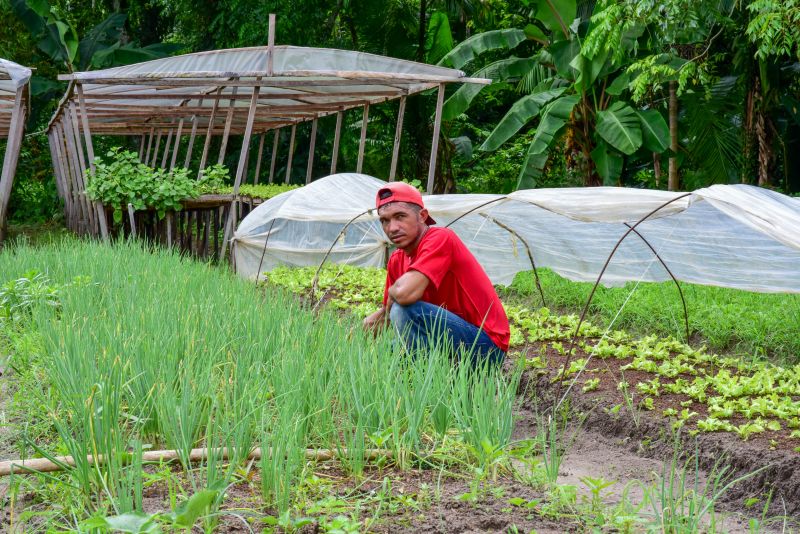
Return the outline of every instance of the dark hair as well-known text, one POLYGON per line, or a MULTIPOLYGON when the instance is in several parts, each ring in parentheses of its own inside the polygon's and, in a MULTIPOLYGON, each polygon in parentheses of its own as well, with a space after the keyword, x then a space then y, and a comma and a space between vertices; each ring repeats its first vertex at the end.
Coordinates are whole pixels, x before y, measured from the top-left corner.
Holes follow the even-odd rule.
POLYGON ((417 204, 408 202, 400 201, 390 202, 383 205, 378 208, 378 213, 383 208, 390 205, 395 204, 402 204, 411 209, 417 214, 419 214, 423 208, 417 204))

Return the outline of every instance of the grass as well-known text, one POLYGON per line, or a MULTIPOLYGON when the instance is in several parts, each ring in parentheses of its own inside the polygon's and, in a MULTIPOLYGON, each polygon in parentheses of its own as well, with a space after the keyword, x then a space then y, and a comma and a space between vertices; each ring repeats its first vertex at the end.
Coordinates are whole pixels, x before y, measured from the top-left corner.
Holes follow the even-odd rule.
POLYGON ((326 310, 314 315, 276 288, 259 289, 221 269, 184 259, 174 253, 125 242, 110 245, 69 239, 37 248, 21 244, 0 253, 0 273, 14 281, 36 268, 57 292, 58 306, 30 303, 30 313, 0 333, 11 348, 11 365, 28 365, 40 374, 39 386, 20 400, 16 416, 25 418, 27 411, 46 417, 49 436, 29 443, 28 452, 48 456, 65 453, 83 460, 51 480, 73 495, 69 509, 55 504, 57 524, 74 529, 93 517, 142 513, 142 468, 136 460, 142 447, 177 449, 193 495, 201 495, 207 529, 218 519, 225 488, 240 478, 248 452, 257 445, 269 453, 262 457, 262 497, 266 506, 284 513, 289 508, 304 461, 297 453, 306 447, 335 449, 344 467, 357 478, 366 466, 363 452, 377 435, 402 469, 421 460, 435 465, 435 449, 445 440, 459 442, 461 463, 479 465, 487 460, 486 449, 502 449, 509 444, 518 373, 508 379, 499 371, 472 372, 467 366, 454 366, 441 350, 432 349, 424 361, 413 365, 396 354, 389 336, 370 339, 354 321, 326 310), (229 462, 214 454, 200 466, 188 464, 188 450, 200 446, 228 448, 229 462), (102 455, 110 460, 101 466, 85 461, 87 455, 102 455))
MULTIPOLYGON (((767 356, 780 362, 792 364, 800 362, 800 296, 795 294, 763 294, 723 288, 685 284, 681 284, 686 300, 689 318, 690 335, 697 336, 714 351, 760 357, 767 356)), ((624 287, 612 288, 600 286, 594 296, 586 320, 604 328, 615 318, 613 328, 625 330, 634 335, 648 335, 671 336, 686 341, 682 303, 673 282, 629 284, 624 287)), ((556 313, 580 313, 594 284, 569 281, 547 270, 539 272, 547 305, 556 313)), ((541 299, 534 283, 532 272, 519 273, 511 286, 500 295, 506 302, 541 306, 541 299)))

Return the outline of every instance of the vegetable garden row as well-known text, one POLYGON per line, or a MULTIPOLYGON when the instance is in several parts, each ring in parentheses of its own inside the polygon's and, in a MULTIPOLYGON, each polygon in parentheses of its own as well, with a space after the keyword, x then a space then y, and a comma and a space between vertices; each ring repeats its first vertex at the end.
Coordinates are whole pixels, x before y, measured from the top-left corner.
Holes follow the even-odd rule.
MULTIPOLYGON (((403 357, 389 334, 372 339, 363 333, 358 320, 380 301, 384 272, 331 265, 322 270, 318 291, 310 293, 315 269, 277 269, 257 287, 214 266, 190 261, 173 252, 121 240, 111 246, 71 239, 44 247, 17 246, 0 253, 0 270, 8 282, 0 288, 0 364, 10 379, 2 408, 12 422, 0 436, 0 458, 72 456, 75 463, 54 474, 13 474, 0 485, 4 531, 44 530, 151 532, 194 527, 210 531, 315 531, 334 532, 423 530, 456 531, 461 520, 478 530, 585 531, 589 529, 680 532, 723 529, 718 506, 738 472, 713 471, 708 489, 676 488, 696 475, 678 454, 655 481, 640 481, 643 497, 608 500, 603 490, 614 481, 586 479, 581 487, 559 483, 559 468, 569 444, 564 429, 573 426, 569 399, 557 413, 528 406, 560 382, 560 393, 574 381, 574 393, 610 401, 608 412, 624 418, 664 416, 667 434, 722 433, 796 458, 800 444, 800 365, 784 366, 715 355, 670 338, 634 336, 584 323, 576 352, 562 371, 577 318, 524 304, 525 295, 503 294, 512 323, 512 353, 504 370, 453 365, 435 346, 427 357, 413 361, 403 357), (146 460, 149 451, 174 450, 175 462, 146 460), (539 424, 516 430, 515 423, 534 416, 539 424)), ((789 521, 770 507, 769 489, 763 479, 749 494, 755 507, 745 512, 756 531, 789 521)), ((787 500, 789 514, 799 502, 787 500)))

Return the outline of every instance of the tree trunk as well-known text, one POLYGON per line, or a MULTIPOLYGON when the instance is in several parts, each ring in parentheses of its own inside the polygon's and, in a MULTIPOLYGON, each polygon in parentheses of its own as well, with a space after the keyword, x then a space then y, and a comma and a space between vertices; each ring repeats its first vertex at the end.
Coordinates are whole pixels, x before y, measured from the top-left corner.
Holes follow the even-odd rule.
POLYGON ((676 91, 676 82, 672 81, 669 85, 669 118, 670 140, 670 149, 673 154, 669 159, 668 164, 668 189, 671 191, 677 191, 679 187, 678 164, 676 156, 678 149, 678 103, 676 91))

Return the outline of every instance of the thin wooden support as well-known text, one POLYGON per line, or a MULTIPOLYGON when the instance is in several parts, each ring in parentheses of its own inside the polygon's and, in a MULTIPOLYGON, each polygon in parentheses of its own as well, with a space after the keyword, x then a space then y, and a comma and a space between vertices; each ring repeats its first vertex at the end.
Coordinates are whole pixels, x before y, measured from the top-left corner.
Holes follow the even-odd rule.
POLYGON ((204 145, 199 166, 198 175, 198 179, 205 168, 215 121, 220 99, 219 97, 223 87, 219 87, 216 92, 216 97, 213 104, 211 113, 204 142, 204 145))
POLYGON ((339 152, 340 138, 342 123, 343 113, 339 110, 336 115, 336 122, 334 139, 332 156, 330 174, 332 175, 336 173, 336 170, 339 152))
MULTIPOLYGON (((235 100, 229 100, 229 106, 219 152, 217 164, 222 164, 224 161, 227 145, 230 134, 235 106, 235 100)), ((231 93, 235 96, 238 90, 238 87, 234 87, 231 93)), ((259 87, 253 87, 253 94, 257 94, 259 87)))
POLYGON ((313 170, 314 156, 316 139, 317 131, 317 119, 313 119, 312 124, 310 138, 309 152, 308 159, 306 175, 306 184, 310 184, 313 170))
POLYGON ((170 248, 172 247, 172 212, 168 212, 165 219, 166 225, 166 231, 167 247, 170 248))
POLYGON ((171 143, 174 131, 174 130, 169 128, 167 138, 165 144, 164 152, 161 160, 160 167, 166 169, 168 159, 170 152, 171 143))
MULTIPOLYGON (((196 114, 192 116, 192 127, 190 136, 187 148, 186 156, 184 162, 184 168, 189 168, 190 166, 192 153, 197 131, 198 121, 198 115, 196 114)), ((204 100, 201 98, 198 105, 202 106, 204 100)))
POLYGON ((397 167, 399 152, 401 141, 403 123, 406 104, 406 96, 402 96, 400 99, 394 142, 389 177, 390 182, 394 181, 397 167))
POLYGON ((86 185, 84 172, 86 167, 82 144, 80 139, 77 115, 74 103, 71 103, 68 112, 70 119, 69 124, 70 136, 73 142, 71 149, 74 155, 75 171, 78 187, 78 193, 82 200, 87 228, 87 232, 93 232, 96 225, 95 220, 95 213, 90 204, 89 200, 86 195, 86 185))
POLYGON ((290 143, 288 157, 285 179, 285 184, 289 184, 291 179, 291 172, 294 147, 296 131, 296 124, 293 124, 291 130, 290 143))
POLYGON ((139 160, 146 164, 149 162, 153 139, 155 131, 155 129, 151 127, 150 129, 150 133, 149 133, 147 146, 146 153, 144 159, 145 160, 139 160))
MULTIPOLYGON (((86 146, 87 153, 89 161, 89 168, 92 175, 95 173, 95 165, 94 160, 95 156, 86 108, 82 84, 76 84, 76 86, 81 112, 81 116, 86 146)), ((95 202, 95 207, 97 211, 100 233, 104 240, 108 240, 109 236, 105 211, 103 203, 99 200, 95 202)))
POLYGON ((365 149, 366 137, 368 120, 369 110, 369 104, 365 104, 363 110, 363 115, 357 162, 356 170, 357 174, 362 172, 365 149))
POLYGON ((209 235, 211 220, 211 211, 207 209, 203 211, 203 240, 202 244, 203 258, 206 259, 209 257, 209 235))
POLYGON ((274 13, 270 13, 268 17, 268 38, 267 61, 266 71, 269 78, 273 75, 274 53, 275 32, 276 20, 276 16, 274 13))
POLYGON ((177 159, 178 151, 180 147, 180 142, 184 121, 184 119, 180 118, 175 138, 175 142, 171 161, 169 169, 171 170, 175 167, 177 159))
POLYGON ((439 85, 434 123, 433 137, 430 157, 429 162, 429 167, 426 190, 428 194, 432 194, 434 185, 439 139, 441 124, 442 109, 443 105, 445 90, 445 83, 440 83, 439 85))
POLYGON ((274 176, 276 167, 278 146, 279 146, 280 129, 276 129, 274 133, 273 147, 272 149, 270 171, 268 182, 269 184, 273 184, 274 180, 274 176))
POLYGON ((65 206, 67 211, 68 216, 67 220, 70 227, 74 232, 78 233, 78 219, 80 211, 80 204, 77 200, 75 187, 71 169, 65 155, 67 151, 65 143, 66 143, 62 121, 57 121, 54 126, 55 137, 57 142, 56 149, 60 166, 63 174, 66 185, 66 192, 69 199, 65 206))
POLYGON ((254 175, 253 184, 256 185, 259 183, 259 176, 261 167, 263 152, 264 142, 265 138, 265 134, 261 134, 260 136, 258 149, 257 153, 256 164, 254 175))
POLYGON ((144 151, 146 140, 146 134, 141 134, 140 139, 140 144, 138 156, 138 157, 141 162, 144 152, 144 151))
POLYGON ((151 167, 155 167, 157 159, 158 152, 161 140, 162 134, 162 130, 159 129, 157 133, 156 140, 152 157, 147 164, 151 167))

